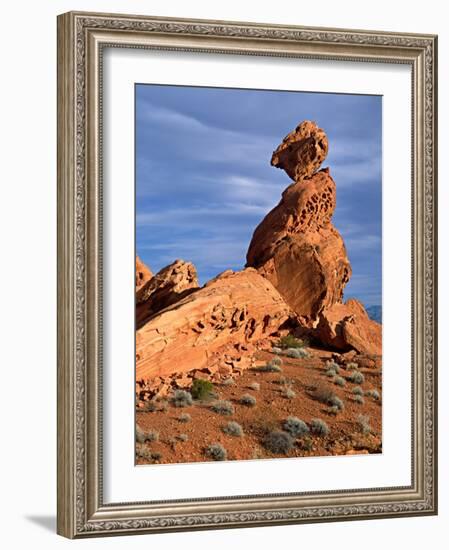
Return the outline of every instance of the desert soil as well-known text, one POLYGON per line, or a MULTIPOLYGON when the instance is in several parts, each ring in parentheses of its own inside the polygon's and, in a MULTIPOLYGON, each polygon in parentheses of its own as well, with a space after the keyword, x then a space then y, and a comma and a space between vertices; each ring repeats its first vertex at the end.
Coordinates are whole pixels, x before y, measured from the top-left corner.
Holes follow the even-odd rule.
MULTIPOLYGON (((157 458, 143 459, 140 452, 136 454, 136 464, 202 462, 211 460, 206 453, 206 447, 217 442, 227 450, 227 460, 263 459, 285 457, 327 456, 331 455, 381 453, 382 408, 381 399, 365 396, 363 405, 354 400, 353 387, 360 385, 364 391, 375 389, 382 395, 382 378, 380 369, 358 369, 365 377, 363 384, 355 384, 347 380, 351 372, 343 364, 338 375, 346 379, 345 387, 338 386, 326 374, 331 353, 323 350, 309 349, 311 357, 303 359, 295 359, 282 356, 282 372, 261 372, 249 368, 239 376, 234 378, 236 385, 214 384, 214 398, 202 401, 194 401, 192 405, 180 408, 174 407, 169 399, 158 403, 158 410, 151 412, 136 409, 136 422, 144 430, 156 430, 159 434, 159 441, 145 442, 145 447, 157 458), (289 416, 297 417, 310 425, 311 420, 317 418, 324 420, 330 429, 329 434, 323 437, 311 434, 298 438, 290 451, 281 455, 272 453, 264 447, 263 440, 268 432, 283 429, 283 424, 289 416), (317 400, 313 393, 316 387, 330 389, 344 402, 344 409, 334 414, 328 405, 317 400), (211 411, 211 405, 216 399, 232 401, 235 409, 234 415, 224 416, 211 411), (222 427, 230 421, 239 422, 245 434, 240 438, 223 433, 222 427), (256 405, 250 406, 241 404, 239 400, 245 394, 252 394, 256 399, 256 405), (366 434, 359 423, 360 415, 369 420, 370 431, 366 434), (286 387, 290 387, 296 395, 289 399, 284 395, 286 387), (180 422, 180 416, 187 412, 192 419, 186 423, 180 422), (255 381, 261 386, 259 392, 249 387, 255 381)), ((261 365, 276 357, 272 352, 259 351, 255 357, 261 365)))

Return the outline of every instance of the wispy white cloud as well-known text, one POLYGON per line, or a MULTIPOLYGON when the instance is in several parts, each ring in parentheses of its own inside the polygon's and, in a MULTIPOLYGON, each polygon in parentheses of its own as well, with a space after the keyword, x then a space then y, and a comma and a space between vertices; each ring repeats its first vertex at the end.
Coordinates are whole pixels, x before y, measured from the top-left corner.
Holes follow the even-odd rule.
POLYGON ((204 226, 205 221, 211 222, 210 218, 224 216, 234 218, 250 214, 257 215, 265 215, 266 209, 262 206, 240 203, 227 203, 227 204, 182 208, 182 207, 167 209, 162 211, 154 212, 138 213, 136 217, 136 223, 138 227, 157 225, 169 226, 174 223, 178 226, 187 224, 192 228, 199 224, 204 226))
POLYGON ((345 241, 346 248, 353 254, 360 251, 365 250, 370 250, 381 246, 381 238, 377 235, 370 234, 364 235, 361 234, 360 236, 346 238, 345 241))
POLYGON ((344 189, 357 186, 364 184, 373 184, 380 185, 382 176, 382 167, 381 144, 373 139, 357 139, 341 137, 331 147, 328 157, 324 163, 331 168, 331 174, 335 180, 337 185, 337 189, 344 189))
POLYGON ((175 110, 159 106, 147 102, 139 113, 140 123, 146 123, 150 129, 152 123, 160 127, 160 123, 173 141, 173 150, 178 154, 187 153, 190 160, 197 158, 204 162, 229 162, 251 164, 260 163, 262 159, 269 159, 273 150, 277 145, 276 138, 271 139, 265 136, 254 135, 249 132, 231 130, 214 126, 198 119, 175 110))
POLYGON ((186 129, 190 132, 205 132, 210 131, 212 127, 202 122, 198 119, 194 117, 178 111, 160 106, 154 105, 146 101, 139 111, 138 116, 143 118, 149 122, 155 122, 162 123, 169 126, 175 126, 180 129, 186 129))
POLYGON ((363 251, 369 251, 381 247, 382 242, 380 234, 377 232, 369 232, 367 227, 361 224, 350 222, 336 224, 336 226, 344 240, 347 251, 350 256, 357 254, 363 251))

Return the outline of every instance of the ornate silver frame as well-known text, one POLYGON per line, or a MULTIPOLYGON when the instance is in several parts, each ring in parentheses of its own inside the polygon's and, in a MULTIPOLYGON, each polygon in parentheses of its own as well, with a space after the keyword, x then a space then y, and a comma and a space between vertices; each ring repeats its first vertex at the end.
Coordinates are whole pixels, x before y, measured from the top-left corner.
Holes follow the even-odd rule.
POLYGON ((437 36, 428 35, 313 28, 246 23, 71 12, 58 16, 58 522, 58 533, 71 538, 91 536, 287 524, 293 523, 426 515, 437 513, 436 364, 437 340, 437 291, 436 178, 437 36), (413 477, 411 486, 312 493, 211 498, 200 500, 104 504, 102 494, 101 327, 101 196, 101 52, 105 46, 264 55, 410 64, 412 69, 413 247, 413 306, 412 465, 413 477))

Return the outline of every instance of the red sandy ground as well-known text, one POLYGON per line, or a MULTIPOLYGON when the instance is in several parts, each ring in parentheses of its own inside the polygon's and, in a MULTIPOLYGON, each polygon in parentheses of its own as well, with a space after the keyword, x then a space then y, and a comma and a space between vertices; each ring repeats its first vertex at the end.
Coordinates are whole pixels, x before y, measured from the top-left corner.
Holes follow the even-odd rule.
MULTIPOLYGON (((219 443, 227 450, 227 460, 238 460, 268 458, 377 453, 381 452, 382 409, 381 400, 377 401, 370 397, 364 397, 364 404, 358 404, 353 399, 352 389, 357 385, 348 381, 344 387, 337 386, 325 374, 326 370, 325 361, 329 359, 331 354, 325 351, 314 349, 310 359, 293 359, 282 356, 282 373, 260 372, 249 369, 235 379, 236 385, 230 386, 215 384, 213 388, 219 399, 232 401, 236 412, 230 416, 223 416, 210 410, 211 402, 195 402, 190 406, 178 409, 169 403, 166 411, 144 412, 138 409, 136 413, 136 422, 144 430, 157 430, 160 440, 145 444, 149 451, 160 453, 159 463, 178 463, 201 462, 210 460, 205 453, 205 449, 209 444, 219 443), (282 429, 282 425, 288 416, 295 416, 309 424, 311 419, 320 418, 326 422, 330 429, 329 435, 322 437, 311 435, 297 439, 294 448, 285 455, 275 455, 264 449, 263 440, 268 431, 282 429), (328 387, 344 402, 344 409, 335 415, 330 414, 329 407, 313 398, 311 390, 316 385, 328 387), (222 427, 231 420, 239 423, 245 432, 243 437, 230 436, 222 431, 222 427), (285 377, 296 394, 293 399, 287 399, 282 394, 283 385, 278 382, 285 377), (368 416, 372 432, 364 435, 356 419, 360 415, 368 416), (256 405, 251 407, 240 404, 238 398, 247 393, 253 395, 257 401, 256 405), (181 413, 191 414, 191 421, 187 423, 179 422, 181 413), (251 382, 260 383, 260 392, 249 388, 251 382), (186 442, 176 441, 177 436, 185 434, 189 437, 186 442)), ((360 385, 363 390, 376 389, 381 396, 382 377, 380 369, 359 369, 365 375, 365 382, 360 385)), ((272 353, 261 351, 255 357, 267 361, 274 357, 272 353)), ((350 371, 341 366, 339 375, 345 378, 350 371)), ((136 464, 149 463, 137 455, 136 464)))

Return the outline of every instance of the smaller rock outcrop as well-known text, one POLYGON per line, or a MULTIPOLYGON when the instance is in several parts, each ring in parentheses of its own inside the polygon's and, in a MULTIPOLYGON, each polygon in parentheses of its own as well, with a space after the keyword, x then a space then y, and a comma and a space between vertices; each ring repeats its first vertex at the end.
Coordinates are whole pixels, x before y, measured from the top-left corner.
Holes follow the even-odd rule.
POLYGON ((365 309, 361 303, 353 298, 344 303, 339 303, 321 312, 314 336, 322 342, 326 346, 346 352, 352 350, 367 356, 376 356, 382 354, 382 326, 378 323, 370 319, 365 309))
POLYGON ((136 292, 148 281, 154 276, 148 266, 142 262, 138 255, 136 257, 136 292))
POLYGON ((210 281, 203 287, 166 307, 156 315, 150 318, 136 333, 136 376, 138 381, 196 370, 208 369, 212 372, 226 372, 230 369, 236 369, 245 363, 244 357, 252 354, 256 343, 268 338, 275 333, 289 320, 292 313, 276 289, 254 269, 249 268, 239 272, 227 271, 210 281))
POLYGON ((183 261, 179 259, 161 270, 144 284, 136 293, 136 322, 137 328, 141 327, 149 318, 166 307, 180 300, 192 292, 199 288, 199 284, 195 267, 192 263, 183 261))

